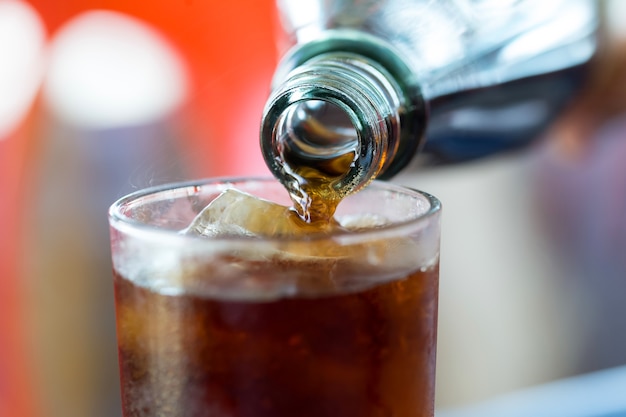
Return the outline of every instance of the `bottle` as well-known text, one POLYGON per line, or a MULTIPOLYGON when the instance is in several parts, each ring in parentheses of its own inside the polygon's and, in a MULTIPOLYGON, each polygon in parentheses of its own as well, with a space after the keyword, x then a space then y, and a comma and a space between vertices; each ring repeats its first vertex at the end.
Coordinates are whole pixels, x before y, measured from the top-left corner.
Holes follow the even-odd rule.
POLYGON ((362 187, 375 178, 390 178, 420 154, 422 162, 441 163, 462 161, 521 146, 537 135, 557 114, 577 90, 597 49, 599 14, 597 0, 349 0, 319 1, 278 0, 278 7, 290 48, 277 67, 261 124, 261 147, 266 163, 274 175, 286 186, 297 206, 306 206, 312 190, 326 198, 338 200, 362 187))

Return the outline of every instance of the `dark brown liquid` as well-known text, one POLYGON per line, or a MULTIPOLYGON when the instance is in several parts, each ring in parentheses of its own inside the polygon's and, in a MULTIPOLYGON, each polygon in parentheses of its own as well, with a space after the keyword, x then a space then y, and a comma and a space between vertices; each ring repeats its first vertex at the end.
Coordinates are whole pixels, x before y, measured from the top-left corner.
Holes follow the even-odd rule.
MULTIPOLYGON (((220 300, 214 297, 190 294, 165 295, 137 285, 116 273, 115 277, 120 363, 125 417, 433 417, 437 292, 438 271, 436 267, 426 271, 406 271, 396 279, 364 288, 341 289, 326 275, 331 269, 340 276, 358 273, 354 265, 345 267, 338 261, 329 269, 314 262, 263 261, 247 264, 239 259, 246 271, 253 271, 253 277, 261 281, 287 274, 295 276, 313 286, 300 295, 270 300, 220 300)), ((212 280, 217 273, 213 263, 196 269, 190 280, 212 280)))
POLYGON ((346 174, 355 158, 353 151, 333 158, 314 160, 309 159, 305 160, 298 158, 297 153, 283 153, 284 163, 283 168, 293 180, 287 187, 289 193, 294 204, 293 208, 300 218, 308 223, 318 223, 322 225, 331 222, 337 206, 346 195, 346 191, 337 185, 346 174))

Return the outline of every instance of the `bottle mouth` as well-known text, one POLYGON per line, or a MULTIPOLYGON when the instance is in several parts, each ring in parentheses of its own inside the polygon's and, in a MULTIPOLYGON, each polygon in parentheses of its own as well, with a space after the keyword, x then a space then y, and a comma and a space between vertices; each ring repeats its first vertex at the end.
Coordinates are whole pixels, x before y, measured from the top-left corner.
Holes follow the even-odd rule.
POLYGON ((302 168, 313 168, 306 173, 315 176, 316 181, 321 178, 340 197, 358 190, 385 170, 390 156, 397 149, 400 120, 397 111, 400 101, 398 88, 388 80, 388 75, 382 73, 382 69, 360 56, 349 53, 320 55, 292 71, 284 82, 271 96, 265 109, 261 129, 261 147, 266 163, 276 178, 291 191, 291 185, 303 181, 294 172, 302 168))
POLYGON ((368 109, 376 113, 376 108, 353 92, 346 94, 346 85, 339 88, 331 85, 299 86, 280 91, 269 103, 261 127, 261 147, 266 163, 274 175, 292 195, 296 194, 302 183, 314 178, 316 183, 320 181, 339 198, 355 191, 375 177, 379 169, 378 158, 386 152, 387 126, 384 118, 367 114, 368 109), (378 122, 372 123, 372 118, 378 122))
POLYGON ((276 134, 291 151, 303 158, 314 158, 319 159, 336 157, 351 152, 356 152, 359 142, 358 133, 349 115, 338 106, 330 102, 322 100, 310 100, 296 103, 287 108, 279 118, 276 127, 276 134))

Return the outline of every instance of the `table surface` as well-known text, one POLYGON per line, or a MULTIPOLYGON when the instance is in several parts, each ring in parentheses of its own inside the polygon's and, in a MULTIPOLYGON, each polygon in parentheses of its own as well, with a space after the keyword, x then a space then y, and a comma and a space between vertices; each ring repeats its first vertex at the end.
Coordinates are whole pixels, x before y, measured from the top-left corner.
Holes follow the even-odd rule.
POLYGON ((438 410, 435 417, 626 417, 626 365, 601 371, 561 380, 511 393, 471 406, 455 409, 446 409, 438 410))

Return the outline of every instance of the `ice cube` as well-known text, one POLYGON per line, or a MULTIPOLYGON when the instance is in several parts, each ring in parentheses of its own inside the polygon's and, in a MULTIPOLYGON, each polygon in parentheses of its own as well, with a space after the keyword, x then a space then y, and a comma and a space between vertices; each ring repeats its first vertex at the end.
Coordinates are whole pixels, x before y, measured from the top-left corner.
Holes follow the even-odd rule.
POLYGON ((331 224, 309 224, 304 221, 292 210, 288 207, 277 204, 235 189, 227 189, 202 210, 183 233, 207 237, 230 236, 285 237, 327 233, 337 225, 331 224))
MULTIPOLYGON (((202 252, 200 265, 209 265, 208 272, 181 273, 178 285, 194 292, 236 299, 272 299, 302 294, 313 295, 360 289, 408 275, 421 265, 416 263, 421 255, 411 237, 384 231, 390 220, 372 213, 347 214, 323 226, 304 222, 289 208, 234 189, 227 189, 201 211, 184 232, 213 240, 208 252, 202 252), (227 239, 232 236, 249 237, 250 241, 227 239), (368 233, 381 228, 383 233, 368 233)), ((183 263, 188 269, 197 263, 192 261, 183 263)))
POLYGON ((382 227, 389 225, 389 220, 379 215, 368 213, 356 214, 342 216, 339 220, 339 224, 344 228, 348 230, 353 231, 369 230, 382 227))
MULTIPOLYGON (((311 224, 304 221, 290 208, 257 197, 235 189, 227 189, 201 211, 183 233, 205 237, 222 237, 237 236, 287 238, 283 241, 268 242, 261 247, 256 245, 245 254, 248 259, 261 259, 276 255, 285 260, 317 260, 321 258, 339 260, 351 260, 359 264, 379 267, 383 264, 404 264, 413 257, 414 245, 409 238, 396 237, 379 239, 370 235, 359 242, 350 238, 348 243, 340 236, 383 227, 389 222, 385 218, 371 214, 365 214, 345 216, 338 222, 311 224), (332 233, 333 238, 316 239, 322 235, 328 235, 332 233)), ((242 248, 239 244, 236 251, 241 255, 242 248)))

